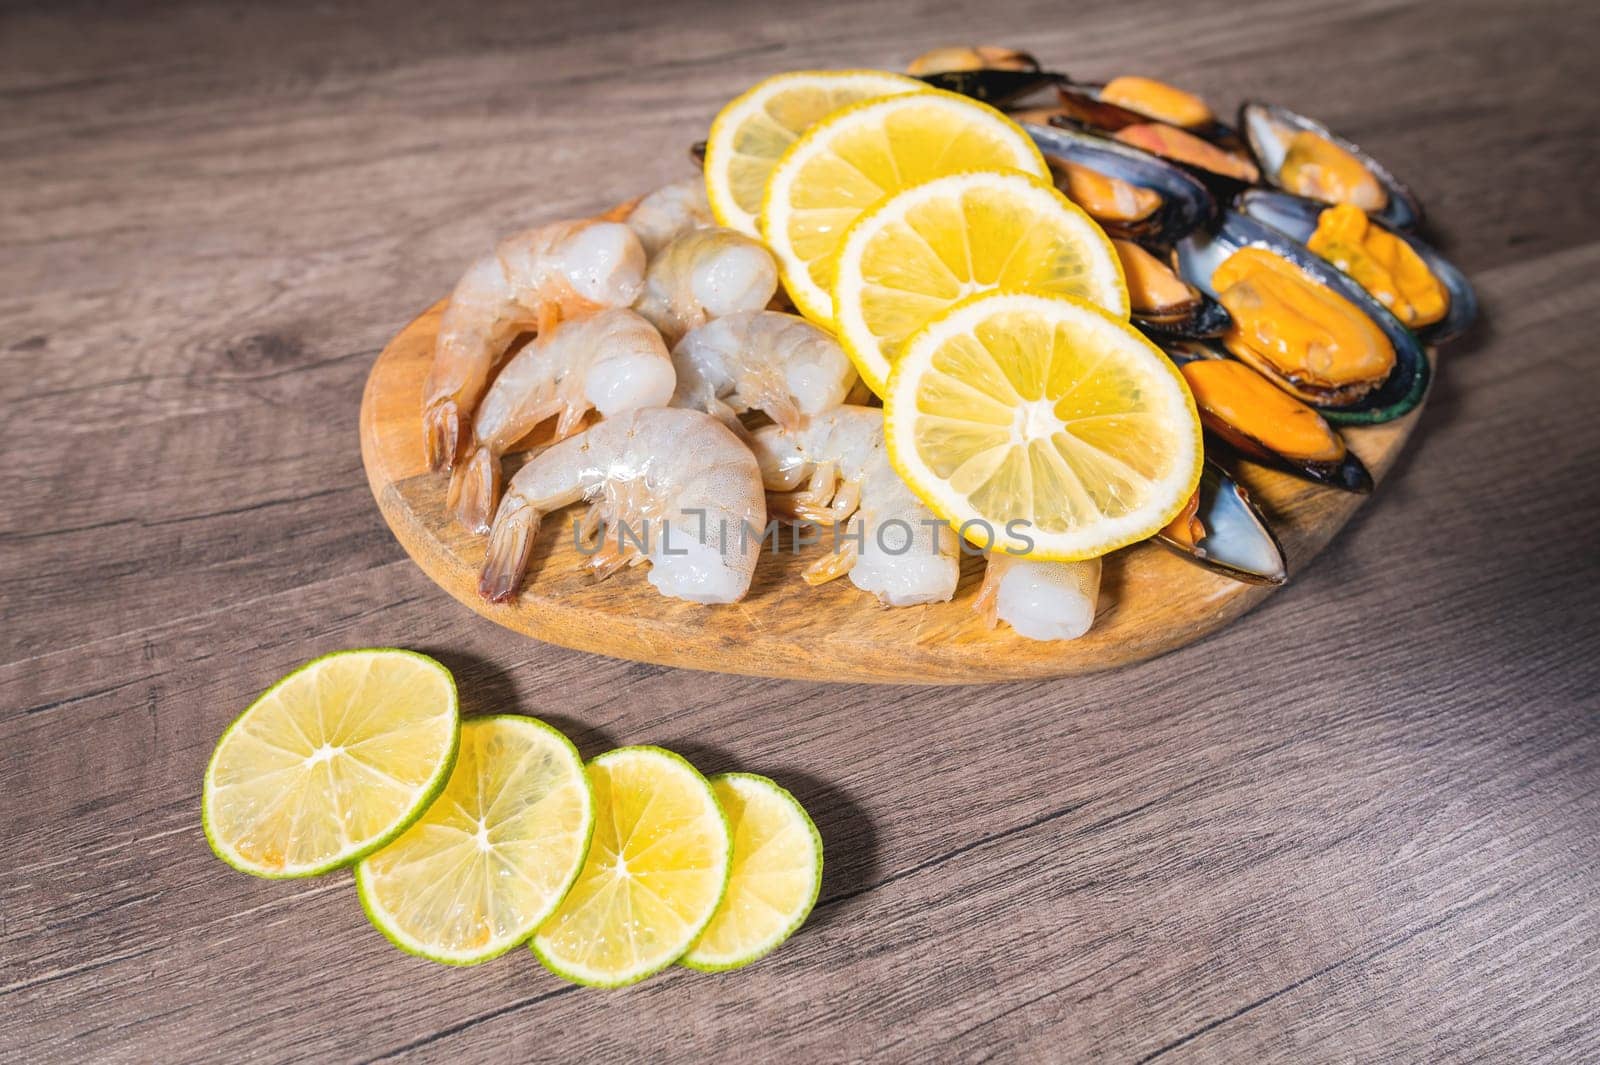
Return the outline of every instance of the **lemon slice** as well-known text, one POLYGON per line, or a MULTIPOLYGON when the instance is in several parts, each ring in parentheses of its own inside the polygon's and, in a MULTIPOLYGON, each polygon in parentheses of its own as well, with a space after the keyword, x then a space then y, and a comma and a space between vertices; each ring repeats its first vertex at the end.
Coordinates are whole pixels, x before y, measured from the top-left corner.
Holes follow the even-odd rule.
POLYGON ((881 395, 899 349, 913 332, 956 302, 975 293, 995 289, 1079 296, 1124 319, 1129 314, 1129 297, 1118 256, 1101 227, 1050 184, 1016 171, 953 174, 901 191, 862 215, 849 230, 839 256, 834 290, 834 317, 840 338, 864 379, 881 395))
POLYGON ((816 121, 844 106, 871 98, 928 90, 928 84, 907 76, 874 70, 846 70, 842 71, 796 71, 767 78, 725 106, 712 123, 706 147, 704 167, 711 210, 719 224, 759 238, 758 217, 766 182, 774 165, 793 142, 816 121))
POLYGON ((450 672, 433 659, 401 649, 339 651, 312 661, 274 684, 232 723, 221 738, 206 769, 201 818, 208 841, 221 859, 241 871, 268 878, 313 876, 350 863, 388 843, 420 815, 445 784, 456 756, 458 737, 458 697, 450 672))
POLYGON ((555 729, 528 716, 503 715, 469 720, 462 725, 459 757, 445 789, 422 817, 393 842, 361 861, 355 870, 358 893, 371 922, 402 950, 440 962, 465 966, 489 960, 525 940, 555 910, 582 868, 594 823, 593 803, 582 760, 569 740, 555 729))
POLYGON ((787 791, 765 777, 743 773, 729 773, 710 777, 711 786, 730 824, 733 841, 732 870, 726 895, 705 931, 681 962, 688 967, 709 971, 720 971, 745 966, 770 953, 802 925, 814 905, 820 888, 823 857, 821 837, 801 804, 787 791))
POLYGON ((590 762, 586 770, 595 799, 596 829, 583 871, 559 909, 536 933, 531 946, 542 963, 554 973, 578 984, 613 987, 638 982, 681 957, 705 929, 723 896, 728 880, 732 847, 728 825, 708 782, 681 757, 656 747, 626 747, 603 754, 590 762))
POLYGON ((821 324, 831 323, 834 261, 852 222, 881 200, 903 189, 956 172, 1013 168, 1047 180, 1049 173, 1042 156, 1026 133, 997 110, 955 93, 931 90, 863 102, 840 109, 818 122, 783 154, 767 183, 761 214, 762 235, 778 259, 786 289, 800 311, 821 324))
POLYGON ((1201 427, 1192 397, 1176 367, 1129 324, 1076 297, 995 292, 974 296, 934 319, 908 341, 891 375, 885 401, 886 441, 893 466, 924 502, 974 544, 1044 561, 1073 561, 1095 557, 1155 534, 1175 516, 1195 490, 1202 466, 1201 427))

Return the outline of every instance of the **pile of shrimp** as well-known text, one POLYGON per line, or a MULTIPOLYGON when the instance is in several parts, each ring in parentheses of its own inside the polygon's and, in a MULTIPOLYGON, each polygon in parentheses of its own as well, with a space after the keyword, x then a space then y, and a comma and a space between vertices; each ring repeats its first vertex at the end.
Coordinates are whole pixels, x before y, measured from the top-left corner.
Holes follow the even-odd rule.
MULTIPOLYGON (((488 538, 478 591, 491 602, 511 601, 524 585, 543 518, 576 502, 589 505, 573 533, 598 578, 648 562, 647 579, 662 595, 704 604, 735 603, 747 595, 772 515, 833 530, 834 548, 805 569, 803 578, 814 585, 843 576, 888 607, 948 601, 956 594, 963 543, 923 505, 888 463, 881 409, 850 402, 863 395, 849 358, 831 333, 773 306, 780 290, 776 262, 760 242, 715 224, 700 179, 665 186, 642 198, 622 223, 593 218, 552 223, 507 237, 463 274, 443 315, 422 402, 423 441, 430 467, 449 474, 447 506, 463 528, 488 538), (538 426, 554 418, 552 440, 503 484, 502 460, 538 426)), ((973 606, 991 628, 1001 620, 1030 640, 1071 640, 1089 631, 1097 609, 1100 563, 1055 563, 991 554, 973 606)))

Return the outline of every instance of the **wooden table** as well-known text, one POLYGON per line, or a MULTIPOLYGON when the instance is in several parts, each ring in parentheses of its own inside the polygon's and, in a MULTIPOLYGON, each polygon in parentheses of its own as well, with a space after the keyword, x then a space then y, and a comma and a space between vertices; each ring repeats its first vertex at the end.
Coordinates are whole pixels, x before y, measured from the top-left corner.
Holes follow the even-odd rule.
POLYGON ((628 1060, 1600 1060, 1600 670, 1595 649, 1600 397, 1594 306, 1600 301, 1593 13, 1585 3, 1024 2, 556 4, 39 4, 0 21, 0 424, 8 473, 0 543, 0 1060, 628 1060), (380 346, 500 233, 530 221, 587 212, 688 172, 684 151, 722 102, 768 72, 815 65, 898 65, 928 46, 971 39, 1020 44, 1085 78, 1144 71, 1197 89, 1225 108, 1253 94, 1321 116, 1409 176, 1433 214, 1435 236, 1479 284, 1486 317, 1474 336, 1447 351, 1422 429, 1398 468, 1333 547, 1252 615, 1220 636, 1147 665, 1093 678, 971 690, 812 685, 673 671, 565 651, 507 634, 436 591, 384 530, 360 469, 355 426, 362 379, 380 346), (770 772, 807 801, 828 845, 822 900, 806 931, 760 966, 719 978, 677 971, 621 993, 569 989, 519 952, 476 970, 449 970, 397 953, 363 919, 347 875, 273 884, 234 874, 209 854, 197 823, 202 768, 221 727, 272 679, 323 650, 386 643, 429 650, 458 672, 468 709, 533 712, 570 732, 586 756, 620 743, 661 742, 714 769, 770 772))

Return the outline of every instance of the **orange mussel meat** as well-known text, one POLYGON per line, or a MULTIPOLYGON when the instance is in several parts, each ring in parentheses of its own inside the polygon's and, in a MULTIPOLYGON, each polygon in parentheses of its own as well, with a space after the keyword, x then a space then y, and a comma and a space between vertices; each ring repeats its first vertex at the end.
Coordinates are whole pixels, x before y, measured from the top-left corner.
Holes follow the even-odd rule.
POLYGON ((1204 425, 1245 453, 1258 458, 1280 457, 1304 463, 1331 464, 1341 462, 1347 451, 1342 437, 1314 410, 1290 396, 1245 364, 1225 359, 1196 359, 1180 367, 1193 395, 1204 425))
POLYGON ((1197 127, 1214 121, 1214 115, 1208 105, 1200 98, 1190 93, 1154 79, 1136 76, 1122 76, 1113 79, 1102 87, 1099 94, 1101 100, 1176 126, 1197 127))
POLYGON ((1058 186, 1072 200, 1099 222, 1124 224, 1137 222, 1149 217, 1162 205, 1159 193, 1104 174, 1080 164, 1052 158, 1050 164, 1058 186))
POLYGON ((1389 201, 1387 192, 1371 171, 1352 153, 1329 139, 1309 130, 1299 130, 1289 138, 1278 179, 1285 189, 1298 195, 1328 203, 1352 205, 1366 211, 1381 211, 1389 201))
POLYGON ((1133 314, 1160 317, 1190 306, 1199 298, 1199 293, 1156 257, 1135 243, 1113 238, 1113 244, 1123 268, 1133 314))
POLYGON ((1348 203, 1324 209, 1306 246, 1350 276, 1410 328, 1419 328, 1442 320, 1449 311, 1449 293, 1414 249, 1406 241, 1374 224, 1362 210, 1348 203))
POLYGON ((1145 150, 1162 157, 1251 184, 1259 181, 1259 171, 1251 161, 1176 127, 1159 123, 1143 123, 1123 127, 1113 135, 1117 141, 1145 150))
POLYGON ((1244 247, 1235 252, 1214 271, 1211 284, 1234 321, 1223 341, 1231 352, 1292 394, 1311 403, 1342 406, 1354 403, 1380 386, 1396 366, 1396 352, 1385 334, 1360 308, 1280 256, 1259 247, 1244 247))

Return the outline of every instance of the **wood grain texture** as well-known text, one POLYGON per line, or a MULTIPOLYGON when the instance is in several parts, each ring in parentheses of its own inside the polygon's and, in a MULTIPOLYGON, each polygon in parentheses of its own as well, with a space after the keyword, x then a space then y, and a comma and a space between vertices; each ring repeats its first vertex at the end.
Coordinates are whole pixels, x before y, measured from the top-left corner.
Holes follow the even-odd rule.
POLYGON ((0 1061, 415 1060, 1084 1061, 1591 1062, 1600 1058, 1600 717, 1595 529, 1600 526, 1600 366, 1592 355, 1600 287, 1599 129, 1586 87, 1599 41, 1591 12, 1576 0, 1120 3, 786 3, 210 4, 10 4, 0 14, 0 438, 10 474, 0 517, 0 1061), (1435 236, 1479 284, 1485 320, 1444 362, 1415 435, 1373 499, 1290 585, 1214 637, 1144 665, 1095 676, 958 689, 773 681, 628 663, 514 637, 440 593, 385 529, 360 468, 357 413, 366 374, 389 337, 501 231, 618 202, 674 175, 718 103, 770 71, 812 65, 896 65, 927 46, 978 38, 1019 43, 1087 79, 1138 70, 1194 87, 1224 110, 1248 94, 1313 113, 1378 153, 1424 197, 1435 236), (708 770, 754 769, 789 785, 812 810, 828 849, 822 900, 809 927, 759 966, 719 978, 678 971, 613 994, 569 990, 518 952, 478 969, 451 972, 396 952, 364 922, 347 876, 273 885, 233 873, 208 854, 197 823, 201 771, 225 723, 275 677, 323 650, 392 643, 435 652, 456 671, 470 712, 516 709, 553 720, 590 756, 619 743, 664 742, 708 770))
MULTIPOLYGON (((423 453, 419 410, 444 305, 442 301, 411 322, 380 353, 364 388, 360 425, 363 463, 380 512, 408 554, 438 585, 466 606, 511 630, 562 646, 656 664, 782 678, 888 683, 971 684, 1091 673, 1137 663, 1203 638, 1247 612, 1274 590, 1221 577, 1150 542, 1116 552, 1103 563, 1101 606, 1091 633, 1075 641, 1030 641, 1003 625, 989 628, 971 607, 983 574, 981 557, 964 558, 961 583, 952 601, 888 610, 844 579, 814 588, 803 581, 802 569, 833 546, 831 531, 803 549, 790 534, 762 553, 748 594, 737 604, 712 608, 666 599, 634 571, 600 582, 587 573, 570 524, 578 510, 548 522, 535 546, 524 587, 509 604, 487 604, 476 591, 486 540, 460 528, 445 503, 448 477, 428 471, 423 453)), ((1239 463, 1238 476, 1270 519, 1293 573, 1310 561, 1366 499, 1318 486, 1274 470, 1239 463)), ((1378 481, 1394 463, 1421 414, 1420 409, 1388 424, 1345 430, 1349 443, 1378 481)))

